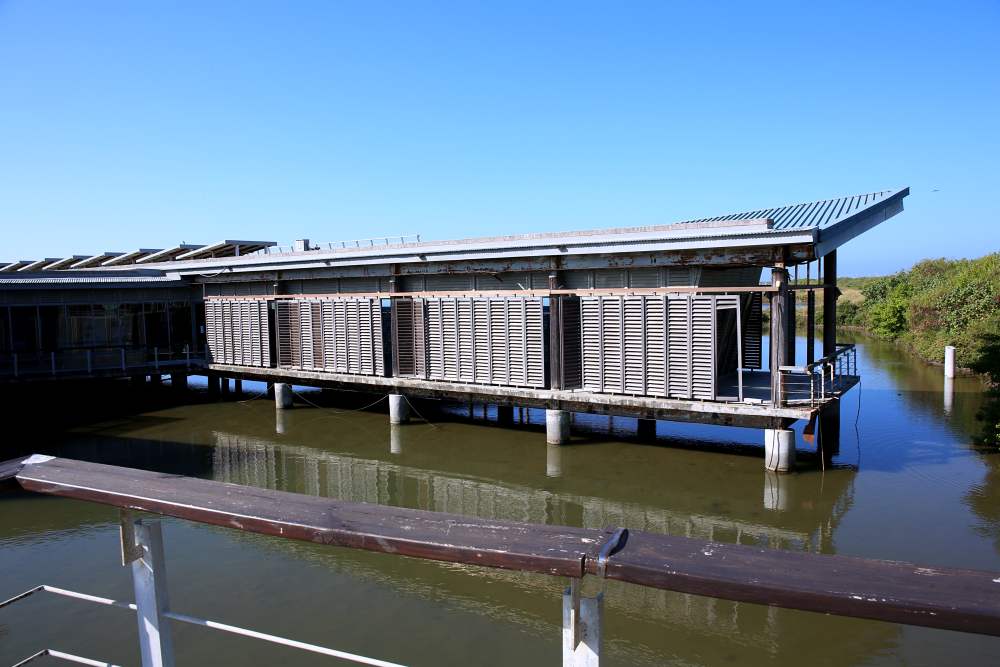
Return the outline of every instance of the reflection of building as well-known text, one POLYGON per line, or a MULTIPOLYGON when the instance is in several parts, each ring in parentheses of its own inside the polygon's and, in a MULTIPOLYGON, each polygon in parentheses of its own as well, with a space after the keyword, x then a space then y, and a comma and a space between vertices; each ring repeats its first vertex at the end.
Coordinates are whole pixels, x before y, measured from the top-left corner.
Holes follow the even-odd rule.
MULTIPOLYGON (((851 503, 853 473, 844 473, 837 495, 826 503, 819 494, 806 499, 802 486, 795 489, 792 501, 816 511, 799 514, 812 521, 811 525, 754 506, 753 511, 763 516, 758 520, 677 509, 486 480, 300 446, 279 444, 257 437, 215 431, 212 477, 220 481, 319 495, 348 501, 387 504, 495 519, 598 527, 618 525, 645 531, 686 535, 690 537, 797 550, 832 550, 831 532, 851 503), (786 517, 784 522, 768 519, 786 517)), ((891 625, 841 619, 639 587, 618 582, 605 582, 605 597, 612 618, 627 619, 628 632, 662 657, 661 651, 683 653, 689 648, 712 664, 724 661, 726 651, 748 651, 764 659, 778 655, 818 655, 807 639, 813 633, 842 627, 853 636, 858 653, 844 656, 841 665, 856 662, 863 653, 887 647, 896 633, 891 625)), ((538 575, 464 566, 428 563, 403 565, 345 550, 326 557, 309 545, 282 542, 274 548, 299 550, 310 559, 336 558, 336 564, 360 575, 390 581, 404 590, 425 590, 466 602, 472 612, 505 617, 537 616, 536 623, 544 623, 554 596, 531 597, 547 587, 538 575), (489 582, 501 581, 517 590, 519 594, 498 599, 489 582), (452 575, 441 575, 438 568, 446 568, 452 575)), ((628 662, 643 662, 642 655, 631 656, 628 662)), ((828 496, 833 476, 826 480, 828 496)))

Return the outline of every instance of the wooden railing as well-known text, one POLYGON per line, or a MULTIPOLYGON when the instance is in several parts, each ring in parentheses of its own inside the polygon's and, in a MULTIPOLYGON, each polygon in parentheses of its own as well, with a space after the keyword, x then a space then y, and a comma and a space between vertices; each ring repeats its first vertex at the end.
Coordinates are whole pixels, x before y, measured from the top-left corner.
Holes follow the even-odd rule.
MULTIPOLYGON (((572 581, 563 598, 563 652, 565 665, 596 665, 600 654, 601 598, 580 598, 579 581, 587 575, 654 588, 751 603, 982 634, 1000 636, 1000 573, 927 566, 851 557, 780 551, 609 527, 598 529, 486 520, 466 516, 336 500, 60 458, 35 456, 0 463, 0 480, 13 480, 25 490, 111 505, 128 512, 142 511, 272 536, 420 558, 568 577, 572 581)), ((123 555, 133 565, 136 605, 38 585, 0 607, 42 590, 137 610, 145 665, 170 664, 168 619, 198 624, 329 655, 344 653, 192 617, 169 610, 156 594, 166 581, 155 581, 162 559, 158 525, 123 516, 123 555)), ((368 664, 389 664, 372 658, 347 657, 368 664)))

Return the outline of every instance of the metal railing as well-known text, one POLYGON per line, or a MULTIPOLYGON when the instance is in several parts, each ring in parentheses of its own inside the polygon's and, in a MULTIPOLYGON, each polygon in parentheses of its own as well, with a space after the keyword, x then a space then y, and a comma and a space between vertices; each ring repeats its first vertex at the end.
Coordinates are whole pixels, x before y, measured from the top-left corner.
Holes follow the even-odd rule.
MULTIPOLYGON (((394 235, 361 239, 342 240, 326 242, 310 242, 307 251, 324 250, 386 246, 394 244, 418 243, 422 240, 419 234, 394 235)), ((277 245, 261 249, 257 254, 274 255, 296 252, 295 246, 277 245)))
POLYGON ((182 368, 188 369, 205 364, 204 352, 191 350, 187 344, 180 348, 135 346, 107 346, 64 348, 57 350, 40 350, 0 353, 0 376, 19 378, 25 377, 105 374, 110 371, 119 371, 123 373, 138 369, 155 371, 182 368))
MULTIPOLYGON (((132 512, 143 511, 280 538, 440 561, 568 577, 571 585, 562 592, 562 660, 564 667, 598 667, 602 646, 603 592, 589 598, 580 594, 584 576, 722 599, 989 635, 1000 636, 1000 599, 993 590, 1000 578, 996 572, 929 567, 900 562, 773 550, 615 528, 600 529, 531 524, 330 499, 52 457, 35 455, 0 463, 0 481, 13 479, 25 490, 100 503, 120 508, 121 563, 130 568, 136 602, 132 603, 44 585, 34 587, 0 603, 0 610, 41 592, 135 612, 143 667, 169 667, 174 664, 170 621, 186 623, 361 664, 395 667, 394 663, 179 613, 169 606, 160 521, 137 518, 132 512)), ((18 664, 46 655, 89 665, 109 663, 44 649, 18 664)))
POLYGON ((857 352, 854 344, 837 344, 835 352, 805 366, 782 366, 778 368, 780 386, 784 404, 806 404, 815 406, 837 396, 842 392, 852 386, 858 376, 857 363, 857 352))

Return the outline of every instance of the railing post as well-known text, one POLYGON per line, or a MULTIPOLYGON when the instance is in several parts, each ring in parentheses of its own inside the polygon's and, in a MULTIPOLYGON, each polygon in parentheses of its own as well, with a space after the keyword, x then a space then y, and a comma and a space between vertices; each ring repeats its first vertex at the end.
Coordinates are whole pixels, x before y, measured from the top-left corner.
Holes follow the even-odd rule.
POLYGON ((50 351, 50 359, 51 373, 53 376, 56 375, 56 355, 55 351, 50 351))
POLYGON ((159 363, 158 350, 158 346, 154 348, 154 366, 157 371, 159 371, 159 363))
POLYGON ((131 565, 137 613, 141 663, 143 667, 173 667, 174 661, 170 622, 165 615, 168 610, 167 586, 161 527, 159 521, 142 522, 127 515, 122 516, 123 558, 132 558, 131 565))
POLYGON ((121 370, 124 371, 126 370, 126 356, 125 347, 120 348, 120 352, 121 370))
POLYGON ((93 363, 92 356, 92 349, 87 349, 86 357, 87 363, 87 371, 88 375, 92 373, 92 367, 93 363))
POLYGON ((587 598, 580 595, 581 579, 571 579, 570 585, 563 593, 563 621, 562 628, 563 650, 563 667, 598 667, 600 662, 603 608, 603 592, 592 598, 587 598))
POLYGON ((189 369, 191 368, 190 347, 188 343, 185 343, 184 347, 184 351, 186 360, 186 368, 189 369))
POLYGON ((18 360, 18 356, 16 352, 12 352, 12 356, 13 374, 16 379, 19 375, 18 360))

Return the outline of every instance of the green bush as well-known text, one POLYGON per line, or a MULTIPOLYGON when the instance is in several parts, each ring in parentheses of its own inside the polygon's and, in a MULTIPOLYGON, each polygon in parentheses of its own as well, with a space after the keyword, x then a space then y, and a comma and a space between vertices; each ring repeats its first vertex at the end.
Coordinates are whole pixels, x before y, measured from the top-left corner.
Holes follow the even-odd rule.
POLYGON ((935 259, 921 261, 909 270, 885 277, 843 279, 842 286, 859 289, 864 297, 862 303, 842 302, 838 308, 838 323, 860 325, 877 337, 900 341, 908 345, 920 356, 930 361, 940 361, 945 345, 956 345, 959 366, 970 367, 983 355, 987 337, 1000 331, 1000 252, 973 260, 957 260, 935 259))

